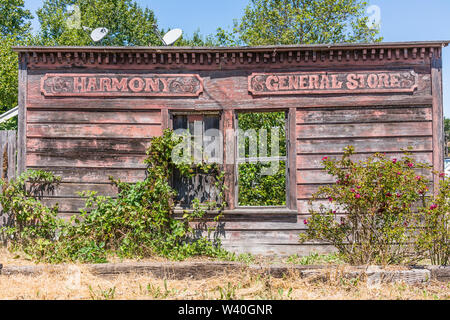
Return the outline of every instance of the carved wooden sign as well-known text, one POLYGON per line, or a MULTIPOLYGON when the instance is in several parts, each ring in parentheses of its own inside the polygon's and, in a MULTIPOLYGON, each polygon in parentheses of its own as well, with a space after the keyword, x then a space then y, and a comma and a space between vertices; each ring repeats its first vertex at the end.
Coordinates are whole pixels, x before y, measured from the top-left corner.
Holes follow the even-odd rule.
POLYGON ((248 77, 248 89, 251 94, 256 96, 261 95, 313 94, 354 93, 379 93, 412 92, 418 87, 418 76, 413 70, 408 71, 373 71, 351 72, 313 72, 309 73, 305 72, 291 73, 254 73, 248 77))
POLYGON ((41 78, 41 92, 46 96, 50 96, 61 97, 65 96, 96 97, 121 97, 144 96, 152 97, 155 96, 178 97, 198 97, 203 90, 203 80, 196 74, 133 74, 67 74, 63 73, 57 74, 47 74, 41 78))

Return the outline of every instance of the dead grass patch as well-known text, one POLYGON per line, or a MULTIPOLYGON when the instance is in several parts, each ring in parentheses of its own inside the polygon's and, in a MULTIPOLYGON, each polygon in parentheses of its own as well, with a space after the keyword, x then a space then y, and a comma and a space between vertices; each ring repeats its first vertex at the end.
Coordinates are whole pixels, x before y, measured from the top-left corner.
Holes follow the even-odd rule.
POLYGON ((154 278, 150 275, 136 274, 123 274, 115 276, 103 277, 94 275, 87 270, 86 266, 80 265, 68 265, 62 270, 48 270, 36 276, 16 275, 12 276, 0 275, 0 299, 115 299, 235 299, 291 299, 295 300, 324 299, 337 299, 341 300, 352 299, 441 299, 449 300, 450 296, 450 283, 432 282, 426 284, 410 286, 402 283, 392 284, 381 284, 375 287, 370 287, 362 280, 341 278, 338 272, 326 282, 316 281, 312 278, 302 279, 294 272, 280 279, 261 275, 246 271, 198 280, 191 279, 177 280, 163 280, 154 278))

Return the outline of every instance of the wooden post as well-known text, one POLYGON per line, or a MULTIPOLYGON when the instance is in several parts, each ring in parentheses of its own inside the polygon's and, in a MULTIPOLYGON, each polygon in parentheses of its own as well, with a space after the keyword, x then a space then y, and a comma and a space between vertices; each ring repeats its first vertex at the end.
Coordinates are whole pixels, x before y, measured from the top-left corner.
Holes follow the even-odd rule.
MULTIPOLYGON (((438 48, 432 58, 431 63, 432 96, 433 102, 432 123, 433 129, 433 165, 434 169, 443 172, 444 168, 444 128, 443 111, 442 66, 441 48, 438 48)), ((434 193, 437 194, 439 183, 439 177, 434 176, 434 193)))
POLYGON ((234 115, 233 110, 228 109, 224 111, 223 116, 224 152, 223 159, 224 163, 225 179, 225 184, 228 189, 225 192, 225 196, 229 209, 235 209, 235 145, 234 122, 234 115))
POLYGON ((17 150, 18 148, 17 157, 17 176, 26 170, 26 108, 27 86, 27 54, 23 53, 19 55, 19 67, 18 86, 19 90, 18 95, 18 131, 17 150))
POLYGON ((297 188, 296 175, 296 156, 297 152, 296 147, 296 108, 290 108, 288 116, 288 143, 287 147, 288 157, 288 175, 287 192, 288 202, 287 204, 289 209, 296 210, 297 206, 297 197, 296 192, 297 188))

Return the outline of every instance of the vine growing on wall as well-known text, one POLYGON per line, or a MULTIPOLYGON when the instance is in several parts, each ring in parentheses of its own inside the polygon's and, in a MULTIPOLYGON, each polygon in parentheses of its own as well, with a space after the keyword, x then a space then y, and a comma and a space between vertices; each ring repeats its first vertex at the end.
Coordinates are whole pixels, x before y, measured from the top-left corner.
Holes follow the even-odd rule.
POLYGON ((220 241, 210 238, 212 229, 198 230, 195 225, 205 226, 205 215, 209 209, 216 213, 214 221, 218 221, 225 206, 223 194, 224 188, 224 174, 217 163, 202 163, 194 165, 187 163, 175 163, 172 158, 172 152, 180 140, 171 130, 166 130, 161 137, 154 137, 147 151, 147 174, 145 179, 136 183, 128 183, 109 178, 118 189, 117 197, 100 196, 90 190, 81 193, 86 199, 85 207, 78 216, 73 216, 68 222, 57 216, 58 207, 48 208, 39 201, 39 194, 53 187, 60 179, 50 173, 30 171, 22 175, 15 181, 10 182, 2 181, 3 192, 0 196, 0 203, 11 220, 8 226, 2 228, 2 236, 10 242, 10 249, 21 250, 34 260, 56 263, 67 261, 94 262, 106 262, 108 255, 137 258, 157 255, 179 260, 193 255, 222 256, 229 254, 221 248, 220 241), (183 216, 177 216, 174 212, 176 191, 170 186, 170 177, 176 168, 183 176, 192 176, 200 171, 213 176, 217 187, 220 192, 219 201, 210 201, 205 203, 195 200, 192 204, 192 210, 185 210, 183 216), (41 186, 37 195, 34 189, 25 188, 31 177, 35 186, 41 186))

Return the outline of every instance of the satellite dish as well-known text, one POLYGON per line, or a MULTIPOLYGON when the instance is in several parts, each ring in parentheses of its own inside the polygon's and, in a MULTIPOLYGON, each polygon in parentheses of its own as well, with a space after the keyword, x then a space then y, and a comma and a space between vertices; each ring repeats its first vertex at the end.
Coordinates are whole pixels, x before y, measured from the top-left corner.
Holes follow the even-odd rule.
POLYGON ((182 30, 178 28, 171 30, 165 34, 163 38, 162 39, 165 45, 171 45, 177 41, 182 35, 182 30))
POLYGON ((103 27, 101 27, 93 30, 90 35, 91 39, 95 42, 97 42, 101 40, 107 35, 108 31, 108 29, 103 27))

